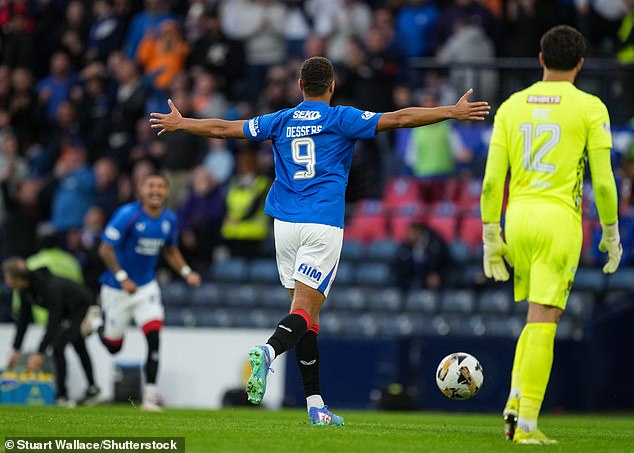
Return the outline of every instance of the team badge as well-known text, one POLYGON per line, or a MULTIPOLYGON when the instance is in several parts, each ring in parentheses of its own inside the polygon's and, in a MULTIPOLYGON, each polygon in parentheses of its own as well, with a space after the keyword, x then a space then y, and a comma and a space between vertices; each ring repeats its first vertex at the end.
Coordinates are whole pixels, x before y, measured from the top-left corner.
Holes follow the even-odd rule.
POLYGON ((162 231, 165 235, 169 234, 170 230, 170 223, 166 220, 164 220, 161 225, 162 231))

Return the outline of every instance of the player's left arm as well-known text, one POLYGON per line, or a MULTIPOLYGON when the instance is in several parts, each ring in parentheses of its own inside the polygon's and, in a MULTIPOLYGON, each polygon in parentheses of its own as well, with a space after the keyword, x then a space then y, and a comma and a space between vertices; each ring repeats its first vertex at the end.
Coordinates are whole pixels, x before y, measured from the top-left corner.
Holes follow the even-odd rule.
POLYGON ((608 253, 608 260, 602 271, 607 274, 615 272, 619 265, 622 255, 622 248, 618 225, 618 199, 616 185, 612 168, 610 152, 612 147, 612 140, 610 126, 609 114, 604 104, 597 98, 593 98, 594 104, 591 109, 588 109, 589 115, 588 119, 589 129, 586 147, 597 208, 602 226, 602 236, 599 246, 599 250, 608 253))
POLYGON ((509 166, 508 154, 506 148, 500 144, 495 143, 491 143, 488 154, 480 201, 481 207, 482 223, 500 223, 505 184, 509 166))
POLYGON ((469 102, 469 97, 473 94, 473 89, 469 89, 458 101, 454 106, 442 106, 430 108, 418 107, 410 107, 382 114, 377 123, 376 130, 378 132, 386 130, 401 128, 413 128, 432 124, 446 120, 452 119, 459 120, 469 120, 480 121, 484 120, 490 111, 490 107, 487 101, 469 102))
POLYGON ((608 253, 608 261, 603 268, 603 273, 614 273, 618 268, 622 255, 622 248, 618 225, 618 199, 616 185, 610 159, 610 148, 605 148, 601 149, 588 150, 588 156, 595 199, 601 223, 602 231, 602 237, 599 246, 599 250, 608 253))
POLYGON ((170 113, 165 114, 161 113, 151 113, 150 117, 151 128, 159 129, 158 135, 179 130, 206 137, 243 139, 247 138, 244 133, 244 129, 245 120, 234 120, 232 121, 220 119, 199 119, 183 117, 170 98, 168 104, 170 108, 170 113))
POLYGON ((201 281, 200 275, 192 270, 185 260, 177 246, 173 245, 164 245, 162 252, 163 257, 171 268, 182 276, 190 286, 196 286, 200 285, 201 281))

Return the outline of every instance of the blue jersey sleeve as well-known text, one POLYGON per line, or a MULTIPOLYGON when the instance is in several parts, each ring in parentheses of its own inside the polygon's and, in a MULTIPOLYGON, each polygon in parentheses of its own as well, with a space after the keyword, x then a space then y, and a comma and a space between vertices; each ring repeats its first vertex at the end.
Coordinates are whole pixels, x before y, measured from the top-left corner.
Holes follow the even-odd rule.
POLYGON ((366 139, 373 138, 376 134, 376 127, 379 119, 382 114, 369 111, 362 111, 353 107, 346 106, 341 108, 341 121, 342 131, 349 139, 366 139))
POLYGON ((123 240, 128 227, 134 212, 129 206, 124 206, 117 210, 106 226, 102 235, 102 239, 103 241, 112 245, 117 245, 123 240))
POLYGON ((264 141, 272 138, 271 134, 272 132, 274 123, 278 113, 266 114, 252 118, 246 122, 243 127, 243 132, 247 138, 257 141, 264 141))
POLYGON ((179 223, 176 214, 171 213, 170 218, 170 222, 171 226, 169 234, 165 244, 171 246, 177 247, 179 242, 179 223))

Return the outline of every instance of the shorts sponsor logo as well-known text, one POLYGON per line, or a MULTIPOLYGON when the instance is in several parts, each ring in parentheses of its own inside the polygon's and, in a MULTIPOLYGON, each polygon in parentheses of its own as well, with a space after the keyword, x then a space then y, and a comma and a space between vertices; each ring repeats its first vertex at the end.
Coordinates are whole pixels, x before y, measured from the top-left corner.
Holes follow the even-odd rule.
POLYGON ((321 113, 318 111, 306 111, 298 110, 293 113, 293 119, 300 120, 316 120, 321 118, 321 113))
POLYGON ((365 111, 361 116, 362 119, 364 120, 368 120, 377 114, 374 112, 369 111, 365 111))
POLYGON ((316 281, 320 281, 322 277, 322 272, 317 269, 310 266, 306 264, 302 263, 297 270, 301 273, 305 275, 309 278, 316 281))

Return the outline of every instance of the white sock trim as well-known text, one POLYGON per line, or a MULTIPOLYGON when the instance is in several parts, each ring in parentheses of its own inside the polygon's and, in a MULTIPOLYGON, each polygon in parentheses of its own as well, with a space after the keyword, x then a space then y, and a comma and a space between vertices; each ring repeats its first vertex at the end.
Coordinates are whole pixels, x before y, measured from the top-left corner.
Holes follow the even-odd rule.
POLYGON ((508 399, 518 398, 519 400, 520 396, 520 389, 518 388, 514 388, 510 390, 510 391, 508 399))
POLYGON ((275 359, 276 355, 275 351, 273 347, 267 343, 265 346, 267 349, 268 350, 271 362, 275 359))
POLYGON ((534 432, 537 428, 537 420, 532 420, 521 418, 519 418, 517 427, 527 433, 534 432))
POLYGON ((307 409, 309 412, 311 407, 319 408, 323 408, 324 407, 324 403, 322 398, 321 395, 311 395, 306 398, 307 405, 307 409))

